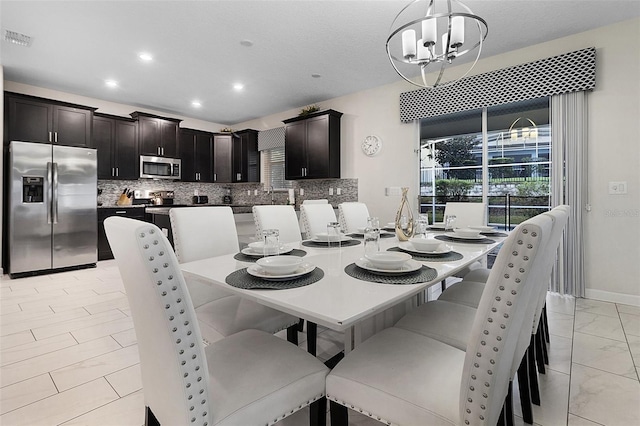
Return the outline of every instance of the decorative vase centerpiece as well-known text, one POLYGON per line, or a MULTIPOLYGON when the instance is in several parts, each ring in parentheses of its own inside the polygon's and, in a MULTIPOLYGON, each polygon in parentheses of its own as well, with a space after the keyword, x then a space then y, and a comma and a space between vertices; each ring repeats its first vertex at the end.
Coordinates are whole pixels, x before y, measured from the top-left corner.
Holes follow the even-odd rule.
POLYGON ((412 211, 410 207, 407 194, 409 189, 407 186, 402 188, 402 197, 401 202, 396 214, 395 223, 395 230, 397 238, 401 241, 406 241, 414 235, 414 220, 412 211))

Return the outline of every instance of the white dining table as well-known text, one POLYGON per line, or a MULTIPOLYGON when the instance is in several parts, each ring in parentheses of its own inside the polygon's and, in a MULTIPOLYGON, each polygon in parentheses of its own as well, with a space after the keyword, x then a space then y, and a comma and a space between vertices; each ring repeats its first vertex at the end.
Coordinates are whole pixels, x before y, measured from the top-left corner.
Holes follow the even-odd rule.
MULTIPOLYGON (((253 263, 236 260, 233 254, 224 255, 181 264, 181 268, 186 278, 194 278, 232 293, 336 331, 345 332, 345 354, 360 342, 359 324, 364 320, 424 292, 428 288, 439 283, 485 255, 498 245, 505 238, 489 237, 496 242, 488 244, 457 242, 445 242, 455 251, 463 255, 463 259, 449 262, 420 261, 425 265, 437 270, 437 277, 430 281, 417 284, 384 284, 362 280, 349 276, 344 270, 346 266, 353 263, 364 255, 364 244, 347 247, 333 248, 303 246, 301 242, 292 244, 295 248, 307 251, 304 260, 324 270, 324 277, 313 284, 289 289, 243 289, 228 285, 225 281, 226 277, 233 272, 251 265, 253 263)), ((380 238, 380 251, 386 250, 399 244, 398 238, 380 238)))

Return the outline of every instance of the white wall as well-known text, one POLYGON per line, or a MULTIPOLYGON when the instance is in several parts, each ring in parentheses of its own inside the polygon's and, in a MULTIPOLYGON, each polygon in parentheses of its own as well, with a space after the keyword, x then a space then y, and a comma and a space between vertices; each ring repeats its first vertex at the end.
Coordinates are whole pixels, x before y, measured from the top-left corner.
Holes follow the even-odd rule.
POLYGON ((139 111, 161 116, 184 120, 180 123, 181 127, 198 129, 206 131, 217 132, 228 125, 205 121, 160 111, 101 100, 35 86, 9 81, 4 81, 4 90, 34 96, 98 108, 96 112, 131 118, 129 114, 135 111, 139 111))
MULTIPOLYGON (((4 90, 3 67, 4 66, 0 65, 0 140, 3 140, 4 120, 4 90)), ((0 185, 0 241, 1 243, 3 236, 3 205, 4 189, 4 185, 0 185)), ((3 179, 4 173, 4 149, 0 149, 0 179, 3 179)), ((3 256, 2 245, 0 242, 0 276, 3 274, 3 256)))
MULTIPOLYGON (((592 211, 586 215, 585 229, 586 277, 587 297, 640 305, 640 242, 640 119, 640 50, 629 46, 630 41, 640 40, 640 18, 628 21, 481 60, 472 71, 476 74, 549 57, 592 46, 596 47, 597 87, 589 96, 589 164, 591 201, 592 211), (628 195, 607 195, 608 181, 628 181, 628 195)), ((330 108, 343 112, 341 157, 342 177, 359 178, 359 200, 368 204, 371 212, 379 216, 383 223, 392 219, 399 202, 399 197, 384 197, 384 186, 410 186, 414 208, 418 191, 418 159, 413 151, 418 145, 418 130, 416 124, 402 124, 399 120, 399 93, 414 88, 403 81, 320 103, 322 109, 330 108), (367 134, 376 134, 384 140, 384 147, 378 156, 369 159, 360 150, 360 142, 367 134)), ((296 109, 233 125, 239 128, 249 127, 261 130, 282 126, 282 120, 299 114, 296 109)))

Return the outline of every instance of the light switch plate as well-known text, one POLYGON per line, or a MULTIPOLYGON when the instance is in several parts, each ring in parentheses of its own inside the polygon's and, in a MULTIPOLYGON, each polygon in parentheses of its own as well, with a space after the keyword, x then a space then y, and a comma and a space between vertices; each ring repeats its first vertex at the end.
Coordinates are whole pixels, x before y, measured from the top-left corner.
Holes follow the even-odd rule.
POLYGON ((616 195, 627 194, 627 182, 625 181, 619 181, 615 182, 611 181, 609 183, 609 191, 608 193, 612 195, 616 195))
POLYGON ((336 191, 336 195, 341 195, 341 188, 337 188, 336 191))
POLYGON ((301 188, 299 190, 299 195, 302 196, 304 195, 304 190, 305 189, 301 188))
POLYGON ((329 195, 333 195, 334 193, 334 192, 333 188, 329 188, 329 195))

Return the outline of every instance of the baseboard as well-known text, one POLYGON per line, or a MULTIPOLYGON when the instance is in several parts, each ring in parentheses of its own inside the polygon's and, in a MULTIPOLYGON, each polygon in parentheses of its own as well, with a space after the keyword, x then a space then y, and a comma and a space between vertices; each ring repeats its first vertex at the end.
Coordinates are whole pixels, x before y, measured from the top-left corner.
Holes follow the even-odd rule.
POLYGON ((585 297, 589 299, 593 299, 603 301, 624 304, 629 305, 636 306, 640 307, 640 296, 621 293, 610 292, 606 291, 591 289, 585 289, 585 297))

